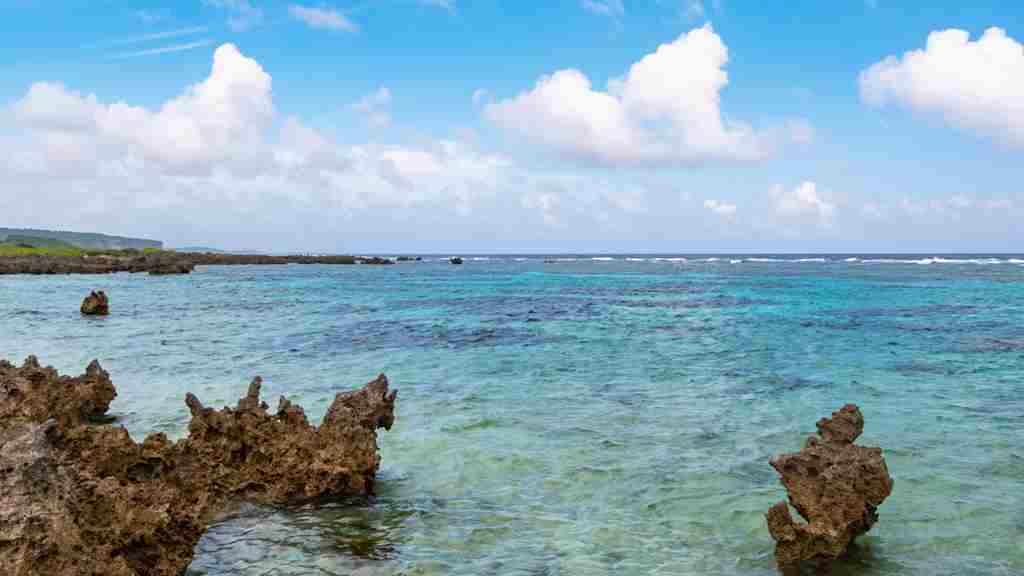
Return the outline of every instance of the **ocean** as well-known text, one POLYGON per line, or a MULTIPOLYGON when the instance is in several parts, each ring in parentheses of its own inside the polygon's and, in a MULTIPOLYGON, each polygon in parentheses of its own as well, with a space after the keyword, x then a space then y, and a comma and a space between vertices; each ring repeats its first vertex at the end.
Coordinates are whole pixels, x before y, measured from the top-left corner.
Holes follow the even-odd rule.
POLYGON ((137 440, 153 430, 182 437, 189 419, 183 396, 190 390, 209 406, 233 405, 256 374, 264 377, 264 397, 272 407, 282 393, 305 407, 312 421, 319 421, 337 390, 352 389, 385 372, 399 393, 394 429, 381 433, 382 470, 375 499, 308 503, 279 509, 247 507, 210 530, 197 548, 190 575, 742 575, 776 575, 764 512, 786 495, 768 461, 773 454, 798 450, 818 419, 850 402, 860 406, 867 422, 860 444, 882 446, 895 485, 877 524, 834 573, 851 575, 1022 574, 1024 568, 1024 255, 959 255, 729 255, 467 256, 459 267, 438 256, 392 266, 313 266, 201 267, 188 276, 0 276, 0 356, 19 364, 29 353, 66 374, 80 374, 94 357, 109 371, 119 394, 110 410, 137 440), (92 289, 104 289, 112 299, 109 318, 84 318, 77 313, 81 299, 92 289))

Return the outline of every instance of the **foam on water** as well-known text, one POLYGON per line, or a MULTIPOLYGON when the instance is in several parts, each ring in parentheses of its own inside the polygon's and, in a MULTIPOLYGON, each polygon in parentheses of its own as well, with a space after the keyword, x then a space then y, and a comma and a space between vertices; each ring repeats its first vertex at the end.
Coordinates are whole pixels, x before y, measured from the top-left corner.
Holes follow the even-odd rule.
POLYGON ((207 405, 235 404, 253 375, 263 375, 266 401, 284 393, 319 421, 337 390, 353 388, 385 371, 399 392, 396 425, 381 435, 382 466, 377 499, 320 503, 277 509, 250 508, 213 528, 200 545, 190 574, 528 575, 775 575, 764 510, 786 496, 767 460, 774 454, 798 449, 818 419, 847 402, 859 404, 867 417, 863 443, 881 445, 897 485, 856 555, 838 566, 839 575, 1024 574, 1024 418, 1024 258, 1014 256, 927 256, 979 263, 915 263, 927 257, 841 255, 825 266, 793 256, 753 257, 739 265, 674 264, 684 257, 658 256, 660 265, 571 257, 480 260, 455 268, 444 259, 386 267, 355 266, 201 267, 191 276, 0 277, 0 341, 4 358, 19 361, 30 353, 72 375, 98 357, 119 389, 112 410, 137 439, 153 430, 181 436, 189 423, 184 394, 191 390, 207 405), (112 316, 82 319, 77 305, 91 289, 104 289, 112 298, 112 316))

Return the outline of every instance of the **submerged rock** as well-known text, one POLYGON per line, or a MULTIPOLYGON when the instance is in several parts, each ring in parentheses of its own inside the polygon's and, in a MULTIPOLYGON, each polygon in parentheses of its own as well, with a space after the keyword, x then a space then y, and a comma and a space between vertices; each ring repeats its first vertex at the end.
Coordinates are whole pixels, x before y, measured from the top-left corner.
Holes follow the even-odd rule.
POLYGON ((0 573, 14 575, 179 575, 190 565, 194 547, 208 525, 236 501, 276 504, 331 495, 372 495, 379 462, 375 430, 393 425, 396 392, 389 392, 387 379, 382 375, 359 390, 338 394, 320 426, 311 425, 300 407, 283 398, 273 414, 259 397, 261 380, 256 378, 235 408, 209 409, 190 393, 185 400, 192 414, 188 437, 173 443, 163 434, 151 434, 140 444, 133 441, 123 427, 89 424, 89 420, 105 413, 115 393, 108 377, 95 361, 81 378, 62 377, 30 358, 21 369, 0 361, 0 573))
POLYGON ((104 291, 92 291, 83 301, 80 308, 81 313, 87 315, 109 315, 109 303, 108 298, 104 291))
POLYGON ((867 532, 878 519, 877 508, 891 493, 893 481, 889 474, 880 448, 859 446, 852 443, 863 432, 864 418, 857 406, 850 404, 817 422, 818 435, 809 437, 800 452, 780 455, 771 459, 771 465, 781 476, 781 481, 788 493, 789 502, 807 522, 802 524, 793 520, 786 502, 780 502, 770 508, 766 516, 769 531, 776 543, 775 558, 780 567, 804 561, 827 563, 843 555, 856 537, 867 532))

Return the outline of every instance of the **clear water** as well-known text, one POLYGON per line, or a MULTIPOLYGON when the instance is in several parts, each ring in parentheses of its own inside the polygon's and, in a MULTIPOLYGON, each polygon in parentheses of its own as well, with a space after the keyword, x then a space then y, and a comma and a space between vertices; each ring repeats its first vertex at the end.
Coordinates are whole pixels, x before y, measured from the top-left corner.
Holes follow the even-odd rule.
POLYGON ((372 501, 326 502, 283 509, 250 508, 211 529, 197 550, 192 574, 531 575, 773 574, 772 547, 762 513, 785 495, 767 461, 772 454, 797 449, 818 418, 850 401, 862 406, 867 424, 862 443, 882 445, 896 485, 876 527, 837 574, 1024 574, 1024 260, 1008 257, 891 258, 763 259, 723 257, 680 260, 617 257, 613 260, 469 259, 460 267, 436 260, 391 267, 209 267, 189 276, 0 277, 0 355, 17 362, 30 353, 66 372, 78 374, 94 356, 111 372, 120 395, 111 409, 137 438, 154 429, 180 437, 188 421, 183 395, 192 390, 207 404, 234 403, 254 374, 265 377, 267 398, 285 393, 319 419, 336 390, 352 388, 385 371, 400 392, 396 427, 381 436, 383 461, 378 497, 372 501), (85 292, 97 287, 111 294, 113 315, 100 319, 81 318, 76 310, 85 292))

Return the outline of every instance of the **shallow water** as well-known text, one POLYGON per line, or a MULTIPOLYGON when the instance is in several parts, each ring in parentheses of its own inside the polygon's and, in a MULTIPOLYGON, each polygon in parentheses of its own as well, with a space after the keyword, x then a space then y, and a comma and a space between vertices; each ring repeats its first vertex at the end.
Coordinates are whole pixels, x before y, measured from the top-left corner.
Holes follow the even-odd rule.
POLYGON ((396 427, 380 436, 383 459, 378 497, 370 501, 321 502, 283 509, 248 508, 210 530, 198 548, 190 574, 530 575, 775 574, 763 512, 785 495, 767 461, 773 453, 797 450, 817 419, 848 402, 860 404, 867 421, 862 443, 882 445, 896 485, 879 522, 837 574, 1019 574, 1024 572, 1024 258, 1004 256, 843 257, 617 257, 613 259, 493 257, 452 266, 437 259, 389 267, 206 267, 189 276, 0 277, 0 356, 19 363, 29 353, 67 373, 79 374, 94 356, 109 370, 120 394, 111 409, 136 438, 156 429, 180 437, 188 424, 185 391, 193 391, 208 405, 234 404, 253 375, 263 375, 265 398, 286 394, 318 421, 337 390, 358 386, 383 371, 400 391, 396 427), (105 289, 112 298, 110 318, 79 318, 77 306, 89 289, 105 289))

